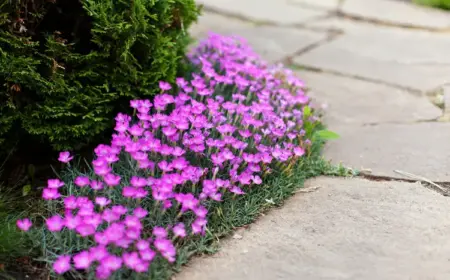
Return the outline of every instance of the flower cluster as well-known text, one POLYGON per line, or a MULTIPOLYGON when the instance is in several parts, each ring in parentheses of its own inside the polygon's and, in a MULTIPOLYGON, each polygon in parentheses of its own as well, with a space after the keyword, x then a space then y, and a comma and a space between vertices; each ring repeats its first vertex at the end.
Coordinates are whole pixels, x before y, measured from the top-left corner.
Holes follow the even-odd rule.
MULTIPOLYGON (((118 114, 111 143, 99 145, 95 150, 95 158, 92 162, 93 174, 79 174, 70 182, 64 182, 58 179, 51 179, 43 191, 43 199, 50 201, 60 201, 61 211, 57 211, 45 221, 46 229, 54 233, 75 232, 78 239, 88 240, 84 249, 59 255, 53 263, 55 273, 62 274, 71 270, 94 270, 98 279, 107 279, 117 271, 124 268, 137 273, 146 273, 153 259, 160 256, 172 263, 176 259, 176 240, 192 235, 201 235, 205 233, 208 215, 208 201, 219 201, 245 193, 246 188, 262 184, 264 176, 278 165, 289 164, 304 155, 310 141, 305 138, 304 122, 305 118, 304 110, 309 101, 303 90, 303 83, 288 70, 280 66, 269 68, 251 50, 242 39, 211 34, 190 56, 191 63, 199 69, 190 79, 178 78, 175 85, 160 81, 161 93, 152 100, 131 100, 130 105, 134 111, 134 115, 118 114), (175 213, 172 223, 163 225, 154 224, 160 216, 175 213), (119 165, 126 161, 132 175, 124 176, 119 165)), ((18 227, 26 232, 31 228, 31 220, 25 219, 18 221, 18 227)), ((58 159, 67 164, 73 157, 67 152, 62 152, 58 159)))

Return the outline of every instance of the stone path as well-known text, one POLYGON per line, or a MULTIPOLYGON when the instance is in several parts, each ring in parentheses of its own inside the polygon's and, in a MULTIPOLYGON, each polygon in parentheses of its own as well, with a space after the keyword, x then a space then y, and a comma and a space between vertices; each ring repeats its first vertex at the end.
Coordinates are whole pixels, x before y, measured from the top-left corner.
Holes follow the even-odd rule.
POLYGON ((306 185, 316 191, 296 195, 280 209, 272 211, 247 229, 238 233, 244 238, 224 240, 221 252, 213 256, 194 259, 175 279, 181 280, 258 279, 313 279, 450 279, 450 199, 418 182, 408 181, 404 171, 437 183, 444 188, 450 181, 450 19, 450 13, 412 5, 406 1, 390 0, 198 0, 204 7, 204 14, 190 32, 201 39, 209 31, 243 36, 269 62, 282 62, 296 70, 311 90, 311 95, 319 102, 328 104, 326 119, 330 129, 339 133, 341 138, 328 144, 324 157, 365 172, 363 178, 319 178, 309 181, 306 185), (447 111, 443 105, 447 99, 447 111))

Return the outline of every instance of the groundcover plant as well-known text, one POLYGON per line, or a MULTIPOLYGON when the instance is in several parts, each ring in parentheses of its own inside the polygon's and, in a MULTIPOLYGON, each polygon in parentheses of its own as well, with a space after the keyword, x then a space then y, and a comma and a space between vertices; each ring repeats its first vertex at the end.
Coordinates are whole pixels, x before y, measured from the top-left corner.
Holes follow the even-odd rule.
POLYGON ((111 143, 99 145, 95 150, 95 158, 86 170, 80 169, 69 152, 61 152, 59 160, 68 166, 59 178, 50 179, 42 194, 46 207, 45 215, 34 215, 17 221, 17 225, 41 250, 42 256, 39 260, 48 263, 53 275, 71 279, 147 279, 156 263, 171 263, 177 260, 177 249, 188 241, 208 234, 208 221, 220 215, 220 205, 263 187, 265 181, 279 172, 288 172, 301 158, 310 155, 313 131, 321 124, 311 108, 303 83, 291 71, 280 66, 269 66, 260 59, 242 39, 211 34, 188 57, 195 70, 189 78, 178 78, 175 85, 160 81, 160 93, 152 100, 132 100, 129 105, 135 110, 133 115, 118 114, 111 143))

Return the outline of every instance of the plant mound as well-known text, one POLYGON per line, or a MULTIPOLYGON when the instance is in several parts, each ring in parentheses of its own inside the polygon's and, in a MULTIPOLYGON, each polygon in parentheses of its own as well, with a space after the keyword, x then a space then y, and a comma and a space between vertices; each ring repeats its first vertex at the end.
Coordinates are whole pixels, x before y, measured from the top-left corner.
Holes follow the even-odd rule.
POLYGON ((0 143, 11 145, 27 135, 35 135, 37 140, 45 140, 58 149, 73 148, 78 144, 91 141, 111 127, 113 117, 124 108, 130 99, 149 98, 158 91, 158 80, 174 81, 189 40, 186 30, 199 14, 194 0, 139 0, 135 1, 85 0, 13 0, 0 3, 0 143))
POLYGON ((216 232, 208 227, 209 220, 220 221, 223 217, 222 207, 250 192, 266 192, 268 178, 292 171, 293 166, 311 153, 311 139, 316 128, 320 123, 309 105, 310 101, 303 90, 304 84, 289 71, 280 66, 269 67, 240 39, 212 34, 193 51, 190 60, 196 70, 189 79, 176 78, 176 86, 166 82, 159 83, 161 93, 152 100, 134 100, 130 102, 134 115, 118 114, 111 143, 99 145, 95 150, 96 157, 90 166, 90 171, 82 172, 73 165, 73 158, 69 152, 61 152, 59 160, 69 165, 62 178, 49 180, 42 194, 48 206, 46 217, 32 217, 18 221, 18 226, 42 248, 42 258, 52 265, 54 273, 76 276, 82 274, 101 279, 131 279, 145 275, 155 277, 158 264, 176 262, 177 249, 216 232))

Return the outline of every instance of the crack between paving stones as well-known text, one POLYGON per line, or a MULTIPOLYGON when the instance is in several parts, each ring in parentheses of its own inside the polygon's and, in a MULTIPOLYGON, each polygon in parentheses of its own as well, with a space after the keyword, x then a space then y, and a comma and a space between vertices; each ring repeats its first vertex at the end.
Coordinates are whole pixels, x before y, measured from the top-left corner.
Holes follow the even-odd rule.
POLYGON ((286 66, 293 68, 297 70, 301 70, 319 73, 324 73, 337 76, 350 78, 354 79, 383 85, 398 89, 400 89, 415 95, 420 96, 422 95, 422 91, 412 88, 392 83, 387 82, 380 80, 366 77, 357 75, 344 73, 337 71, 301 64, 295 63, 291 60, 285 60, 286 66))
MULTIPOLYGON (((414 179, 410 179, 394 177, 378 175, 369 174, 365 173, 360 174, 354 177, 356 178, 360 178, 365 179, 370 181, 381 182, 388 182, 392 181, 397 182, 416 183, 419 182, 422 186, 426 188, 434 191, 446 197, 450 197, 450 194, 448 190, 445 192, 422 180, 414 179)), ((437 184, 443 186, 441 185, 446 185, 450 186, 450 182, 444 182, 446 181, 442 182, 434 182, 437 184)))
POLYGON ((279 26, 277 23, 269 21, 263 20, 253 20, 248 18, 243 15, 231 12, 224 11, 220 9, 209 6, 203 4, 202 6, 201 4, 202 10, 211 13, 238 20, 253 24, 257 26, 275 26, 275 27, 279 26))
POLYGON ((218 15, 228 18, 233 19, 252 24, 255 26, 266 26, 282 28, 290 28, 306 30, 318 32, 342 32, 338 29, 328 28, 320 28, 309 26, 309 24, 317 21, 330 19, 336 16, 336 11, 331 11, 322 15, 317 16, 313 17, 301 23, 281 24, 272 21, 264 20, 260 20, 252 19, 238 13, 232 12, 224 11, 218 8, 213 7, 203 4, 201 9, 207 12, 218 15))
POLYGON ((436 28, 420 26, 409 24, 404 24, 386 21, 375 19, 365 17, 352 14, 346 13, 341 10, 337 10, 336 13, 337 17, 348 19, 353 21, 369 23, 375 25, 389 27, 393 27, 412 30, 416 30, 425 31, 433 33, 450 33, 450 28, 436 28))
POLYGON ((362 126, 375 126, 388 124, 401 125, 411 125, 423 123, 436 123, 441 122, 438 117, 431 119, 421 119, 408 122, 396 121, 379 122, 375 122, 363 123, 362 126))
POLYGON ((299 7, 311 10, 318 11, 333 11, 335 14, 341 7, 341 6, 340 2, 343 2, 341 1, 336 1, 336 7, 331 9, 329 8, 317 6, 313 4, 302 3, 296 2, 291 1, 293 0, 289 0, 285 2, 290 5, 299 7))
POLYGON ((294 65, 293 60, 294 57, 302 55, 317 48, 330 42, 334 40, 344 33, 340 32, 342 31, 328 31, 328 35, 323 39, 310 44, 296 51, 288 56, 283 58, 276 63, 281 63, 287 65, 287 66, 294 65))

